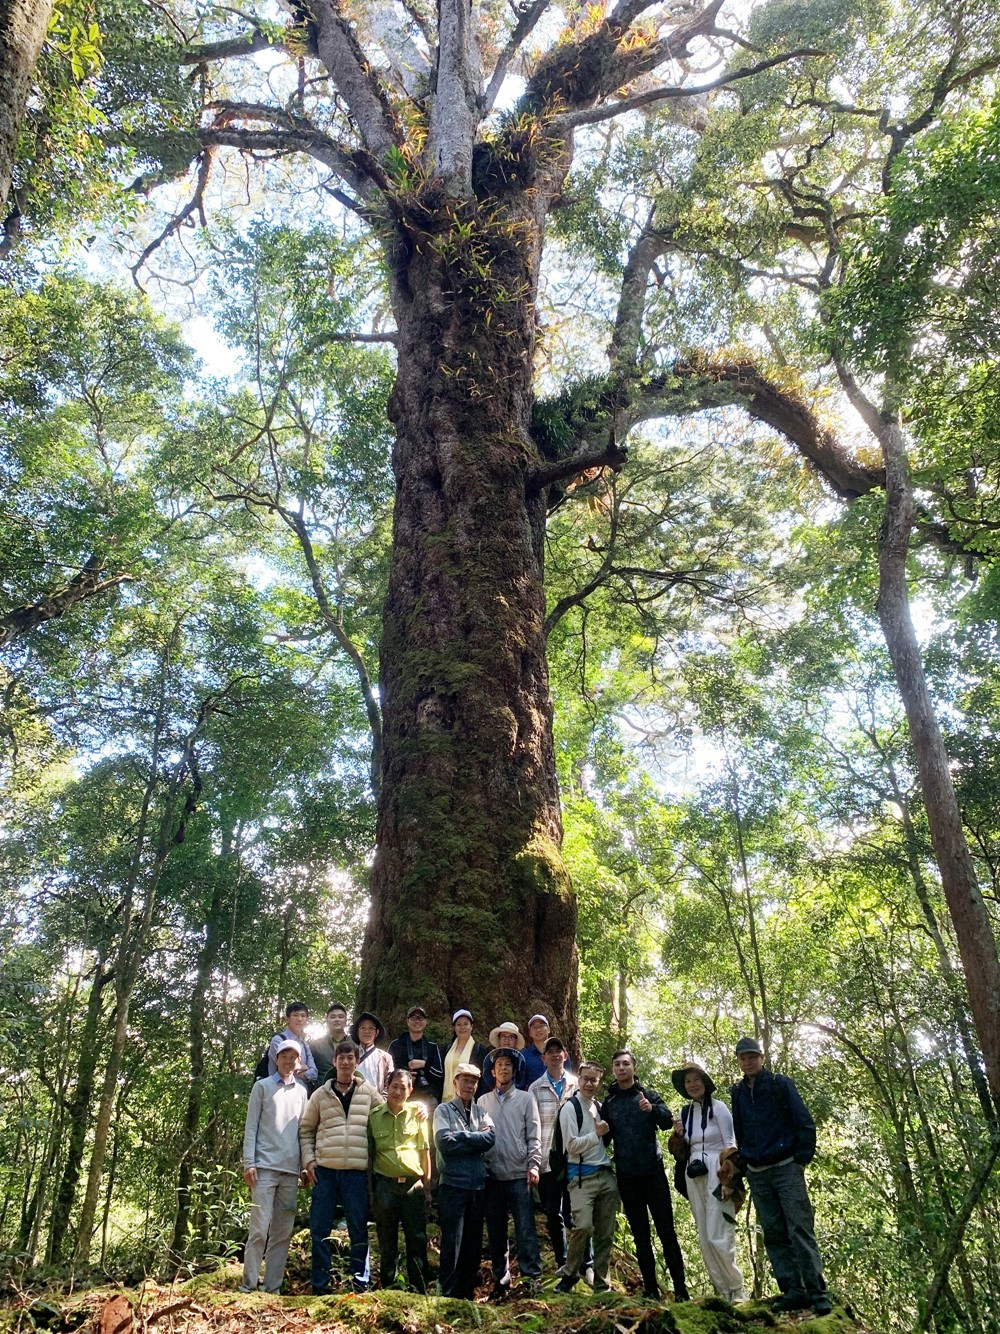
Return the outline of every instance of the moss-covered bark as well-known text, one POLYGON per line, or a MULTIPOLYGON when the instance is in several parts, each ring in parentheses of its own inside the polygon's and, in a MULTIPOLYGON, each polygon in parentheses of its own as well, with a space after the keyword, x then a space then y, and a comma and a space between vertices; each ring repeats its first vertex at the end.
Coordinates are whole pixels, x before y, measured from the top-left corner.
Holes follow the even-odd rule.
POLYGON ((530 486, 529 472, 540 456, 529 433, 540 225, 523 193, 509 205, 495 196, 460 205, 423 198, 393 242, 399 369, 391 410, 397 427, 393 556, 381 651, 384 754, 372 912, 366 937, 360 1000, 392 1025, 418 999, 441 1022, 457 1006, 469 1006, 485 1026, 508 1016, 523 1022, 537 1008, 551 1014, 558 1032, 575 1035, 576 905, 560 852, 561 832, 544 636, 543 552, 545 496, 530 486))

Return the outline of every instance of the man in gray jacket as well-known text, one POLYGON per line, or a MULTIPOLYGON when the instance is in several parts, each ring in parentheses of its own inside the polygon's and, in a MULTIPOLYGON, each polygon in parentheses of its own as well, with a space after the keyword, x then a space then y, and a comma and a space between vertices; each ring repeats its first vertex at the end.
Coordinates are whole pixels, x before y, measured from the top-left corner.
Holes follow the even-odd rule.
POLYGON ((262 1259, 265 1267, 264 1290, 277 1294, 282 1284, 295 1217, 300 1169, 299 1123, 308 1101, 307 1089, 294 1076, 301 1057, 300 1044, 291 1039, 278 1045, 275 1055, 276 1072, 256 1081, 251 1092, 246 1119, 243 1148, 244 1179, 251 1190, 253 1203, 240 1292, 257 1291, 262 1259))
POLYGON ((471 1063, 459 1063, 454 1076, 455 1096, 438 1106, 434 1114, 434 1135, 439 1177, 437 1204, 441 1233, 439 1282, 442 1296, 473 1299, 482 1249, 485 1172, 483 1157, 496 1141, 492 1120, 474 1097, 482 1071, 471 1063))
POLYGON ((535 1288, 541 1275, 540 1250, 534 1222, 531 1191, 538 1182, 541 1155, 538 1107, 533 1096, 514 1087, 515 1065, 513 1054, 509 1049, 499 1048, 492 1053, 494 1089, 479 1098, 479 1105, 492 1120, 496 1131, 495 1145, 486 1153, 485 1215, 493 1273, 491 1300, 501 1300, 510 1289, 508 1233, 509 1217, 513 1215, 517 1258, 522 1281, 529 1292, 535 1288))

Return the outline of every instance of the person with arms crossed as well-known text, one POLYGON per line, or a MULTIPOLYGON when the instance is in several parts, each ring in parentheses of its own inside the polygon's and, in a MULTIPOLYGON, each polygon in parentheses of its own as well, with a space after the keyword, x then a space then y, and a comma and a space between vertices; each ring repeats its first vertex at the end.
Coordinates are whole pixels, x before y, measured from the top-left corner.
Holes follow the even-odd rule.
POLYGON ((434 1114, 434 1135, 439 1180, 437 1204, 441 1233, 440 1289, 443 1296, 472 1299, 482 1253, 486 1172, 484 1157, 495 1142, 495 1130, 489 1115, 476 1103, 475 1096, 481 1074, 479 1067, 462 1062, 456 1068, 453 1080, 453 1096, 439 1105, 434 1114))

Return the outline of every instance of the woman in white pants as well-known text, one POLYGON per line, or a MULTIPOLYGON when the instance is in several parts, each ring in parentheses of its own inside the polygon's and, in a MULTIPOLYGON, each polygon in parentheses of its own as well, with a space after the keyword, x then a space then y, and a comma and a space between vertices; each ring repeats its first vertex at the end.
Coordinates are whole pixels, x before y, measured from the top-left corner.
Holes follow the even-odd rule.
POLYGON ((671 1075, 673 1085, 681 1095, 692 1100, 674 1123, 673 1140, 683 1137, 686 1152, 685 1183, 705 1265, 716 1292, 731 1303, 748 1300, 743 1279, 735 1259, 735 1218, 733 1200, 720 1198, 724 1192, 719 1177, 720 1158, 725 1150, 736 1145, 730 1108, 712 1096, 716 1087, 709 1075, 695 1063, 689 1062, 671 1075), (699 1162, 704 1164, 704 1172, 696 1167, 699 1162))

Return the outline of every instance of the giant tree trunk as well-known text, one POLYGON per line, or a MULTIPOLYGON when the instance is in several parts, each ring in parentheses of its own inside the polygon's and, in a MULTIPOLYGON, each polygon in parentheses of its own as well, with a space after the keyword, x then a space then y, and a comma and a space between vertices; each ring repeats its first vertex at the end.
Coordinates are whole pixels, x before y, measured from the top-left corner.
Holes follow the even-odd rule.
POLYGON ((0 219, 4 215, 11 186, 19 132, 32 79, 53 9, 53 0, 0 0, 0 219))
POLYGON ((389 409, 398 430, 393 460, 396 483, 393 553, 381 648, 384 752, 371 911, 365 942, 359 1000, 392 1026, 418 1000, 439 1023, 458 1005, 473 1009, 479 1035, 504 1018, 524 1022, 535 1009, 551 1015, 554 1030, 573 1040, 576 1026, 576 903, 560 852, 562 836, 544 636, 543 558, 545 494, 531 484, 530 469, 540 461, 529 431, 540 220, 493 201, 443 206, 396 258, 394 302, 399 329, 397 382, 389 409))
POLYGON ((932 842, 961 957, 975 1026, 982 1050, 986 1076, 995 1106, 1000 1107, 1000 960, 990 920, 979 887, 974 864, 963 830, 960 810, 951 777, 948 755, 933 709, 909 608, 906 562, 913 519, 913 497, 902 427, 890 421, 879 432, 886 468, 886 508, 880 547, 878 613, 911 732, 932 842))

